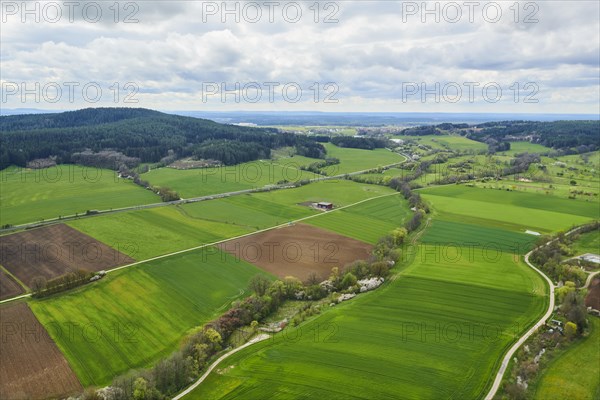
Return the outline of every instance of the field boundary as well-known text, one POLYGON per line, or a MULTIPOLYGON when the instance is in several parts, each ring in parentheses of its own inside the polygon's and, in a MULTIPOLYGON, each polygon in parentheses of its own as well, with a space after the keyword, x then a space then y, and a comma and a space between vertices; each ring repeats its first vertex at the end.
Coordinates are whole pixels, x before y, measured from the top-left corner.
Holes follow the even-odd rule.
MULTIPOLYGON (((551 279, 543 272, 532 264, 529 260, 531 254, 538 249, 549 245, 559 239, 555 238, 533 249, 524 256, 524 260, 526 264, 537 272, 545 279, 549 286, 549 302, 547 311, 541 319, 524 334, 519 339, 508 351, 502 361, 491 388, 485 397, 485 400, 492 400, 496 394, 504 377, 504 375, 513 355, 526 340, 530 337, 542 326, 546 323, 547 319, 551 316, 554 311, 555 301, 555 296, 554 294, 555 286, 551 279)), ((578 227, 566 232, 565 235, 570 235, 582 228, 578 227)))
MULTIPOLYGON (((241 235, 219 240, 211 243, 207 243, 170 253, 165 254, 117 267, 107 271, 107 274, 127 268, 146 263, 177 255, 186 253, 208 247, 214 246, 228 241, 235 240, 272 230, 281 228, 310 219, 348 208, 370 201, 385 197, 391 196, 400 195, 400 191, 386 194, 373 197, 340 207, 327 212, 315 214, 281 224, 259 230, 241 235)), ((1 304, 23 298, 31 297, 31 293, 27 293, 19 296, 0 301, 1 304)))

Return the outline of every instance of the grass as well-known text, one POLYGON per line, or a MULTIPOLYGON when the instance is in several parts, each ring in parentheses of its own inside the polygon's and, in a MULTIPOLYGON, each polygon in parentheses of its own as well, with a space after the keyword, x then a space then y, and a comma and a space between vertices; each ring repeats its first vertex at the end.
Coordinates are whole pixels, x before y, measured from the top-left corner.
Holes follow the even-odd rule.
POLYGON ((379 166, 387 165, 401 162, 406 158, 398 154, 385 149, 380 149, 368 150, 349 148, 342 148, 326 142, 324 145, 327 150, 327 156, 340 159, 340 164, 328 167, 327 172, 329 176, 365 170, 375 168, 379 166))
POLYGON ((372 200, 340 211, 330 212, 325 215, 307 220, 306 223, 316 226, 353 238, 372 244, 376 243, 379 238, 396 228, 402 225, 409 213, 407 210, 406 201, 399 195, 393 195, 372 200))
POLYGON ((152 170, 142 175, 142 179, 148 180, 153 186, 168 187, 175 190, 184 198, 190 198, 208 195, 262 187, 275 184, 282 181, 296 182, 305 179, 311 179, 319 176, 310 172, 298 170, 300 163, 291 159, 285 162, 280 161, 276 162, 262 160, 244 163, 238 165, 214 168, 179 170, 166 167, 152 170))
POLYGON ((594 231, 589 232, 582 234, 580 234, 577 239, 572 246, 575 255, 579 255, 587 253, 591 253, 600 254, 600 233, 599 229, 594 231))
POLYGON ((470 246, 483 248, 487 248, 491 252, 498 250, 505 252, 524 254, 532 248, 537 237, 531 235, 498 228, 465 223, 448 221, 440 219, 434 221, 431 226, 422 237, 422 242, 429 244, 452 244, 452 246, 470 246))
POLYGON ((242 261, 236 261, 213 248, 187 253, 152 262, 113 274, 90 286, 56 297, 30 302, 31 307, 38 319, 49 331, 84 386, 102 386, 111 382, 112 378, 131 369, 148 367, 158 360, 174 351, 185 332, 208 321, 223 312, 233 300, 243 295, 250 278, 262 271, 255 267, 242 261))
POLYGON ((477 151, 483 151, 487 150, 487 145, 483 143, 472 140, 462 136, 446 135, 436 135, 414 136, 409 136, 395 135, 394 138, 413 141, 419 144, 429 146, 434 149, 444 149, 462 151, 470 150, 477 151))
POLYGON ((15 225, 79 213, 82 214, 91 209, 107 209, 159 202, 160 198, 151 192, 140 187, 129 180, 117 178, 114 171, 73 165, 59 165, 55 167, 35 170, 10 167, 0 172, 0 224, 11 224, 15 225))
POLYGON ((185 249, 250 232, 254 229, 232 224, 190 218, 179 208, 169 206, 152 209, 111 214, 77 220, 67 223, 72 227, 99 240, 137 260, 142 260, 176 251, 185 249))
POLYGON ((585 202, 577 202, 561 198, 530 193, 477 188, 460 185, 451 185, 441 187, 431 188, 420 191, 423 196, 434 204, 437 210, 456 221, 468 222, 476 218, 478 222, 489 221, 483 225, 490 225, 523 232, 527 229, 535 230, 545 233, 555 232, 570 226, 584 223, 592 219, 597 219, 599 211, 597 205, 585 202))
POLYGON ((510 141, 511 149, 502 153, 512 155, 526 152, 531 153, 545 153, 553 151, 552 149, 547 147, 540 144, 532 143, 525 141, 516 141, 511 143, 510 141))
POLYGON ((600 319, 590 316, 591 330, 589 336, 583 339, 578 339, 577 343, 570 345, 568 349, 558 357, 551 361, 549 365, 545 368, 536 387, 534 398, 542 400, 566 399, 587 400, 598 399, 600 395, 600 369, 598 360, 600 360, 600 319))
POLYGON ((546 289, 540 277, 507 253, 495 263, 488 262, 476 251, 472 263, 463 258, 460 262, 436 261, 434 257, 417 255, 413 264, 396 279, 384 287, 328 310, 316 318, 234 355, 218 366, 222 373, 214 373, 190 395, 189 399, 278 398, 324 398, 332 399, 397 398, 400 392, 403 398, 477 398, 482 396, 489 384, 498 360, 516 336, 526 329, 544 309, 546 289))

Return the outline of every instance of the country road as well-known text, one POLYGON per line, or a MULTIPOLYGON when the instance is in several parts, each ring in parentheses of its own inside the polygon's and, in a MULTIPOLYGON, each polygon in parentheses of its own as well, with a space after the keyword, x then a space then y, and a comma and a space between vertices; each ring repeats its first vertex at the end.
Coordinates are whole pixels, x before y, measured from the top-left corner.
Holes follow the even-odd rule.
MULTIPOLYGON (((177 205, 205 201, 246 194, 260 192, 267 190, 271 191, 291 188, 295 187, 293 184, 288 183, 276 185, 267 185, 263 187, 215 194, 211 194, 197 197, 177 200, 173 201, 131 206, 98 211, 91 214, 77 214, 48 219, 41 221, 12 226, 6 228, 0 229, 0 235, 23 229, 35 228, 58 223, 61 223, 73 220, 92 217, 109 214, 162 207, 172 205, 177 205)), ((309 180, 310 183, 321 181, 339 179, 349 176, 359 175, 368 172, 372 169, 351 172, 332 176, 323 176, 309 180)), ((400 153, 396 153, 406 158, 405 160, 395 163, 383 166, 383 168, 389 168, 400 165, 410 159, 407 155, 400 153)))
MULTIPOLYGON (((161 255, 147 259, 138 261, 108 270, 107 274, 120 270, 145 263, 200 249, 217 245, 229 241, 234 240, 288 226, 290 224, 298 223, 309 219, 318 217, 327 214, 348 208, 353 206, 384 197, 400 195, 400 191, 386 194, 373 197, 340 207, 334 209, 329 211, 311 215, 281 224, 259 230, 241 235, 224 239, 209 243, 205 243, 200 245, 185 249, 161 255)), ((20 299, 31 297, 31 293, 29 293, 2 300, 1 299, 0 304, 6 303, 20 299)))
POLYGON ((217 366, 225 359, 235 353, 251 345, 270 338, 270 336, 266 334, 261 334, 241 346, 231 350, 220 357, 214 362, 210 366, 204 374, 195 382, 189 387, 185 390, 176 396, 171 399, 173 400, 179 400, 199 386, 208 376, 213 370, 217 366))
MULTIPOLYGON (((551 279, 547 275, 532 264, 529 260, 530 255, 536 250, 541 247, 545 247, 559 239, 555 238, 529 252, 524 256, 524 260, 528 266, 540 274, 547 282, 550 288, 548 309, 542 318, 531 328, 524 334, 519 339, 507 352, 502 362, 491 389, 485 397, 486 400, 492 400, 496 394, 500 386, 509 363, 515 353, 523 343, 537 331, 542 326, 546 323, 547 319, 551 316, 554 311, 555 302, 555 298, 554 294, 555 286, 551 279)), ((567 232, 565 235, 570 235, 580 229, 582 227, 578 227, 567 232)))

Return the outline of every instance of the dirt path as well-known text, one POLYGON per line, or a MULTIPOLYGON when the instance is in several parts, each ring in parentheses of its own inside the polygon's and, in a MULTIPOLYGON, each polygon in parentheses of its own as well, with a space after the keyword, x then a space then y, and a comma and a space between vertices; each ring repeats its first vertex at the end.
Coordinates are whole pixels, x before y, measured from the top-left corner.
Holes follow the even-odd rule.
POLYGON ((223 360, 241 350, 254 344, 259 342, 270 338, 270 335, 265 334, 261 334, 241 346, 231 350, 220 357, 214 362, 210 366, 202 376, 188 388, 176 396, 171 399, 174 400, 178 400, 182 398, 191 392, 199 386, 210 374, 218 364, 220 364, 223 360))

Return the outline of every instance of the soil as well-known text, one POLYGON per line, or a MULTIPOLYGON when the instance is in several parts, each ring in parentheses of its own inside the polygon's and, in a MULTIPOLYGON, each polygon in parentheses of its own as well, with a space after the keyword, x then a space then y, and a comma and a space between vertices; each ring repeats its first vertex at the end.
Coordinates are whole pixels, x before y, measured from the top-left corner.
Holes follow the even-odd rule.
POLYGON ((372 245, 309 225, 296 224, 291 226, 270 230, 265 232, 225 242, 219 245, 221 249, 236 257, 253 264, 281 278, 288 276, 294 276, 305 282, 309 277, 314 272, 320 280, 326 279, 330 274, 332 268, 338 266, 341 270, 345 265, 357 260, 368 258, 371 253, 372 245))

